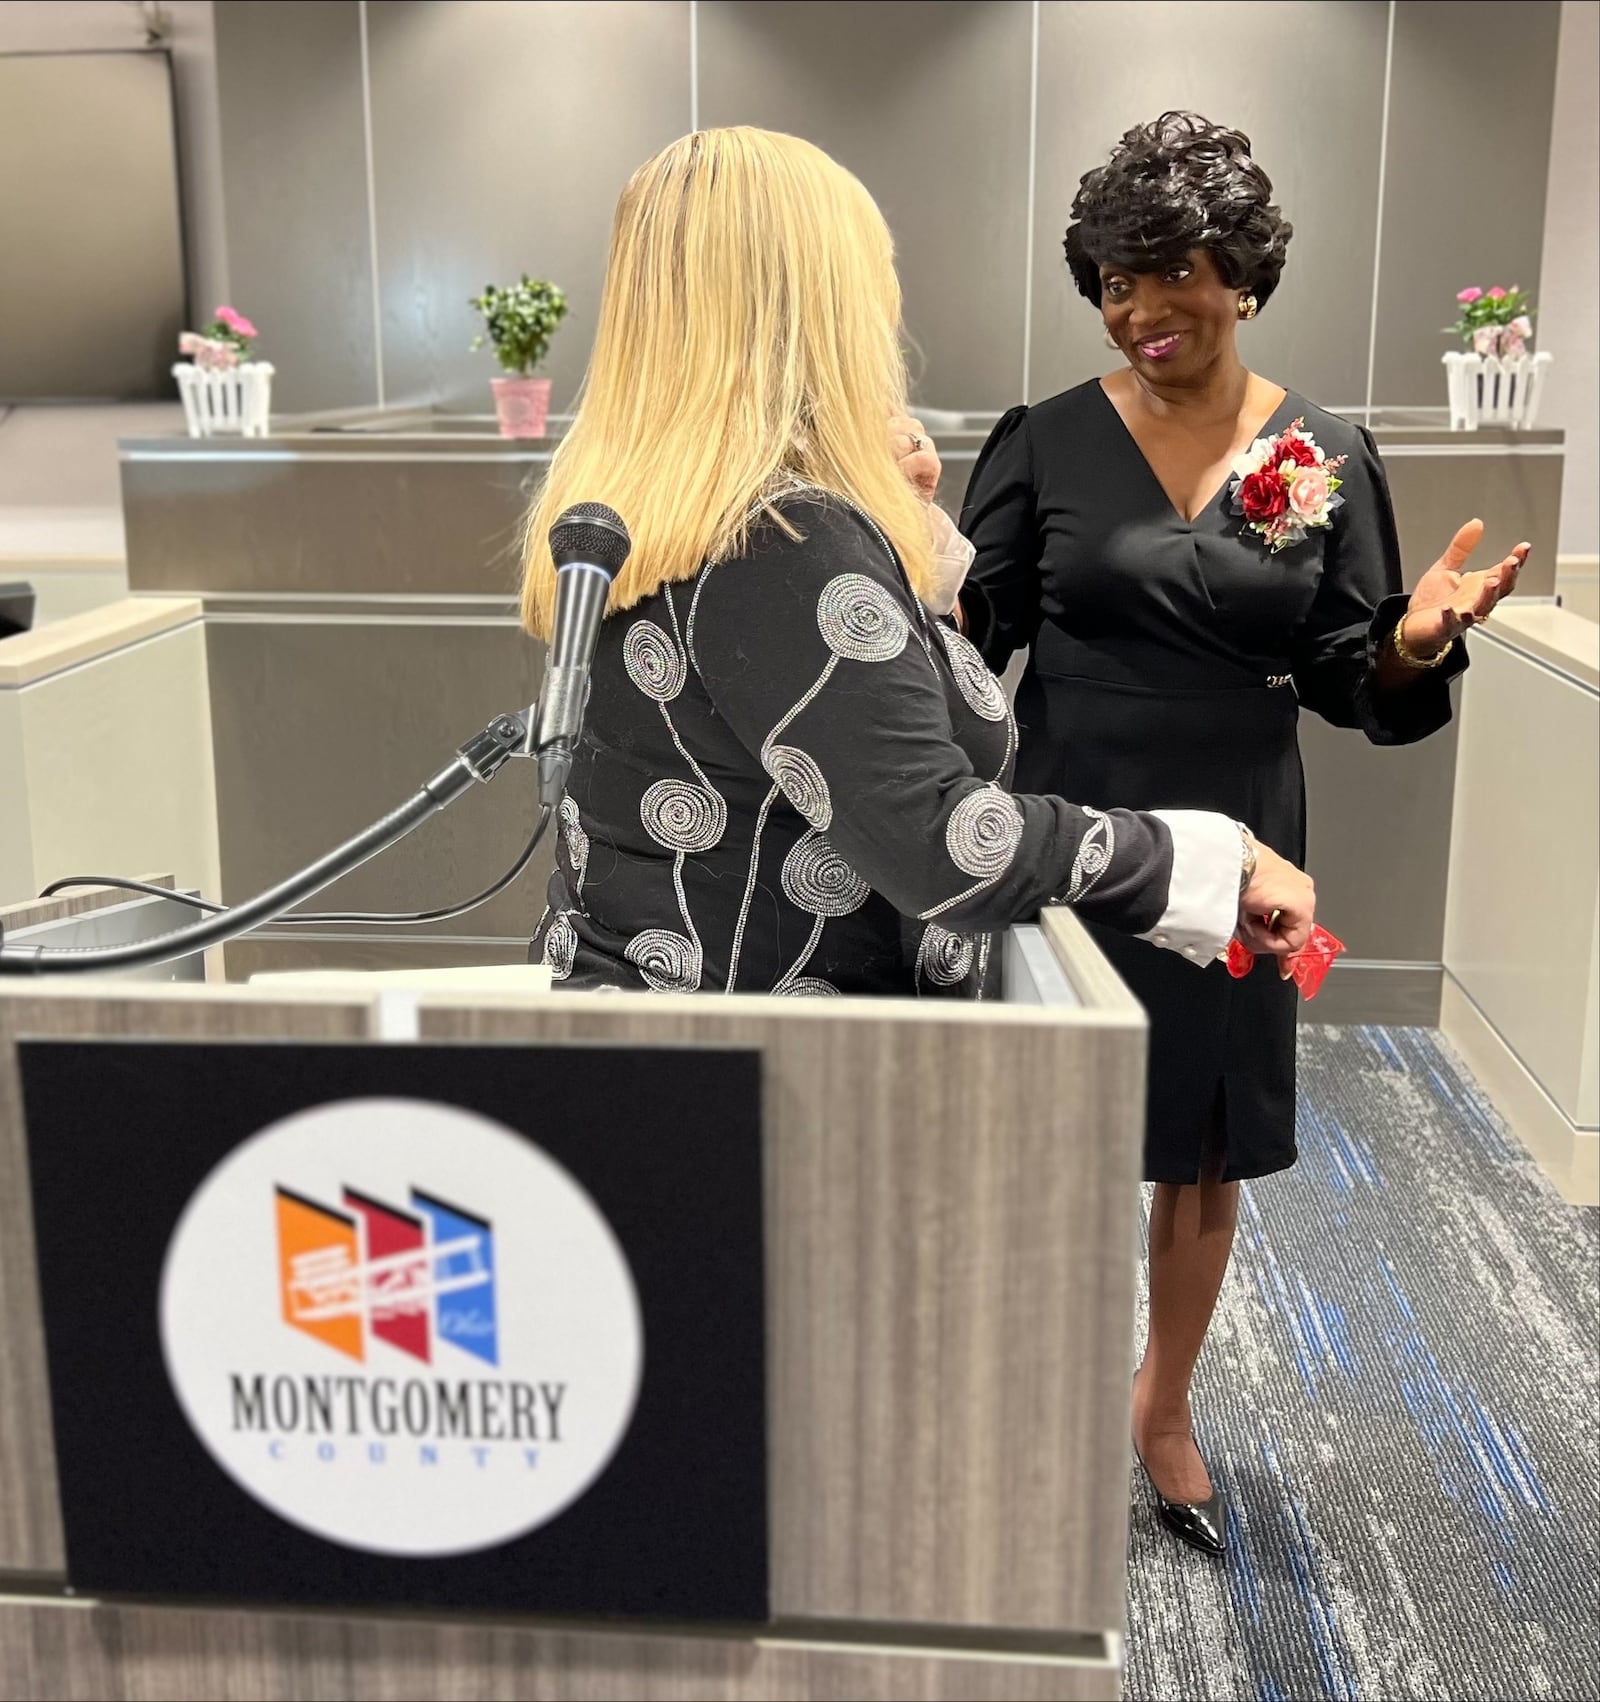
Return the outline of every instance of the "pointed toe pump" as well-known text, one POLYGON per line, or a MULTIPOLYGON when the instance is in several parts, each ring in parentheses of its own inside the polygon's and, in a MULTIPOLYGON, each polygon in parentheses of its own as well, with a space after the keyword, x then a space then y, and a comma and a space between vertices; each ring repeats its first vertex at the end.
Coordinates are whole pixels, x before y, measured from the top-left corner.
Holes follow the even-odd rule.
POLYGON ((1136 1452, 1138 1463, 1156 1501, 1158 1515, 1163 1525, 1179 1540, 1213 1557, 1222 1557, 1227 1551, 1227 1505, 1224 1495, 1213 1487, 1213 1494, 1201 1503, 1171 1501, 1161 1493, 1143 1460, 1136 1452))

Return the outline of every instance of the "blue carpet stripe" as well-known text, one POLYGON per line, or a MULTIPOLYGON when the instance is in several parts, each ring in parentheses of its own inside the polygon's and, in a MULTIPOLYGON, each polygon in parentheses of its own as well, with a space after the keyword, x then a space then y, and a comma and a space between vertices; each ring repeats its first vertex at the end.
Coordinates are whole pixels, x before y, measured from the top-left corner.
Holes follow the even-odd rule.
POLYGON ((1232 1556, 1221 1566, 1180 1547, 1155 1524, 1146 1488, 1133 1480, 1127 1697, 1366 1702, 1390 1698, 1600 1698, 1600 1371, 1596 1353, 1600 1282, 1600 1215, 1562 1203, 1444 1042, 1430 1030, 1305 1028, 1300 1043, 1299 1166, 1243 1188, 1236 1249, 1196 1388, 1196 1430, 1214 1476, 1232 1499, 1232 1556))

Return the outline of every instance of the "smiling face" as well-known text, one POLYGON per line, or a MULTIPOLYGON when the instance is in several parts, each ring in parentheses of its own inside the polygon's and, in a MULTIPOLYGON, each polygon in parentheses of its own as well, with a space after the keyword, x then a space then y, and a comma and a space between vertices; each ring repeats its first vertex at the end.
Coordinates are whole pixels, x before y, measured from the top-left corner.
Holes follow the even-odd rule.
POLYGON ((1221 361, 1236 359, 1235 342, 1242 290, 1223 281, 1209 252, 1198 248, 1150 273, 1107 264, 1100 268, 1101 309, 1105 327, 1138 376, 1152 384, 1188 386, 1201 382, 1221 361))

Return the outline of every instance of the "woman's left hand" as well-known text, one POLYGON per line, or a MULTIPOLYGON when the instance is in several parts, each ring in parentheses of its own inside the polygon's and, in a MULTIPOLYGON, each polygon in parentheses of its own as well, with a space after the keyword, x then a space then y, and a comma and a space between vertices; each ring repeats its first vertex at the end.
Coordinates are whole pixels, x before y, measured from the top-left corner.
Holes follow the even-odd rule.
POLYGON ((893 416, 890 421, 891 443, 901 471, 923 502, 932 504, 942 471, 942 464, 934 444, 919 420, 906 416, 893 416))
POLYGON ((1415 587, 1402 623, 1405 647, 1421 655, 1434 655, 1459 634, 1486 620, 1498 602, 1512 593, 1531 546, 1523 542, 1494 567, 1469 573, 1462 570, 1467 559, 1482 540, 1484 523, 1475 518, 1458 530, 1448 547, 1415 587))

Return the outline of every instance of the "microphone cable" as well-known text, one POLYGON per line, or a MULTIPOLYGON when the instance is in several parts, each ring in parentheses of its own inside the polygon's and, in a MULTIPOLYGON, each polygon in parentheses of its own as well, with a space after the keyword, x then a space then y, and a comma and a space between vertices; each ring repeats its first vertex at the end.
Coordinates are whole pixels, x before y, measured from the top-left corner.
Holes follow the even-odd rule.
MULTIPOLYGON (((543 805, 534 832, 511 867, 492 884, 465 902, 427 911, 387 913, 383 912, 319 912, 284 915, 270 926, 306 925, 392 924, 413 925, 453 919, 483 905, 509 887, 525 871, 548 829, 553 811, 543 805)), ((171 900, 207 914, 225 914, 229 907, 194 895, 179 893, 145 882, 118 876, 84 875, 57 879, 42 890, 41 900, 73 887, 103 886, 171 900)))

